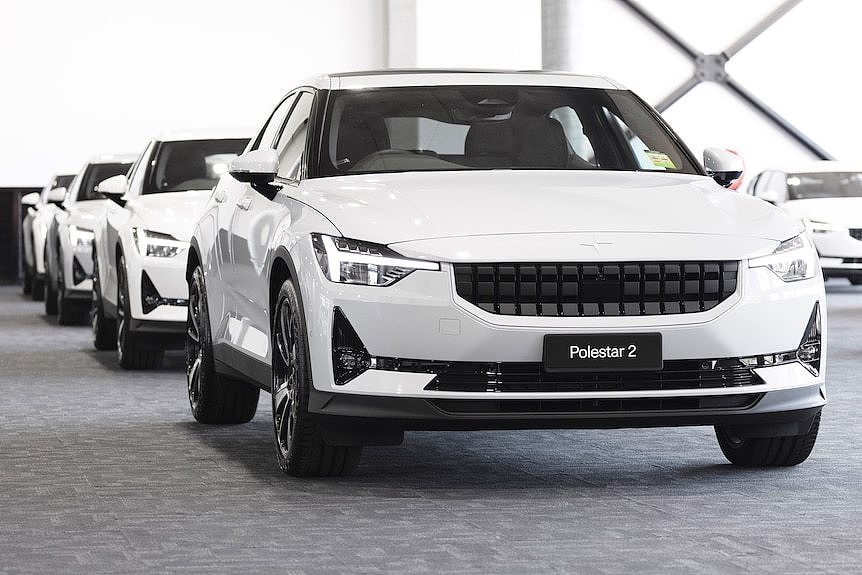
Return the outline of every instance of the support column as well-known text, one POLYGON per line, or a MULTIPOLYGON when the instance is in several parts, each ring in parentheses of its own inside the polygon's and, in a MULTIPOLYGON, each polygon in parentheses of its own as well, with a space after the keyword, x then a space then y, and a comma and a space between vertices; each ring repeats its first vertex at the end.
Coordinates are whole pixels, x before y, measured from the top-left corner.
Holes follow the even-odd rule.
POLYGON ((541 15, 542 27, 542 68, 546 70, 555 70, 564 71, 571 70, 573 62, 571 57, 573 24, 571 17, 571 0, 542 0, 542 11, 541 15))
POLYGON ((387 68, 414 68, 418 67, 417 56, 417 43, 416 39, 417 27, 417 13, 416 0, 386 0, 386 31, 385 62, 387 68))

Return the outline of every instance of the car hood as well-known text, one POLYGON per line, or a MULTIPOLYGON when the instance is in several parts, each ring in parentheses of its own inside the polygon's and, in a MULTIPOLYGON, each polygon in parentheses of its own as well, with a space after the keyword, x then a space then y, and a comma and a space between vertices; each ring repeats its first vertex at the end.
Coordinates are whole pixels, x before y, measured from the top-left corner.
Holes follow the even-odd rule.
POLYGON ((862 228, 862 198, 852 197, 823 198, 796 200, 788 201, 781 206, 791 215, 801 219, 805 219, 853 228, 862 228))
POLYGON ((190 191, 156 193, 143 195, 130 200, 126 206, 137 218, 141 226, 148 230, 169 234, 180 241, 190 241, 195 225, 203 213, 208 200, 212 194, 212 190, 194 190, 190 191))
POLYGON ((318 209, 347 237, 386 244, 429 239, 475 236, 598 232, 694 234, 781 241, 802 232, 801 223, 764 201, 721 188, 707 177, 676 174, 593 171, 494 171, 383 174, 347 176, 306 180, 301 188, 302 200, 318 209))

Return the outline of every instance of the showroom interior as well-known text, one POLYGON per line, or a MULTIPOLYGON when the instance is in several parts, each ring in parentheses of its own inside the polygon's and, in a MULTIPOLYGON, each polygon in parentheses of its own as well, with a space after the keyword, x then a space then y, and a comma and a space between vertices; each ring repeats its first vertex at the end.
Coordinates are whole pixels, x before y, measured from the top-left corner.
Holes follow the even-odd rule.
POLYGON ((861 6, 837 0, 686 2, 682 0, 107 0, 16 0, 4 7, 0 28, 0 156, 0 560, 3 573, 262 572, 317 573, 852 573, 862 568, 860 419, 855 375, 862 360, 862 155, 858 106, 861 6), (657 359, 603 364, 588 346, 630 345, 657 359), (204 175, 173 172, 170 155, 200 162, 204 175), (396 128, 412 117, 418 127, 404 131, 414 145, 396 146, 396 128), (455 151, 435 144, 448 129, 460 139, 455 151), (552 166, 552 138, 562 139, 563 163, 552 166), (358 162, 341 145, 377 150, 358 162), (575 343, 586 347, 591 367, 578 367, 575 343), (618 139, 603 143, 589 131, 603 126, 618 139), (582 112, 590 101, 601 107, 592 121, 582 112), (304 145, 289 167, 294 136, 304 145), (568 358, 550 359, 559 342, 568 358), (633 165, 611 148, 634 153, 633 165))

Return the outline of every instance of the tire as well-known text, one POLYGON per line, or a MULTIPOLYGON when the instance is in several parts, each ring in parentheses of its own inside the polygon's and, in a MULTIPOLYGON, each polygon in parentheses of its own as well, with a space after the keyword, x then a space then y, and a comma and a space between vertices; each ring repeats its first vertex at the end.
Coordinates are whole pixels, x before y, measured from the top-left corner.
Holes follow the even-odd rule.
POLYGON ((45 283, 45 278, 40 278, 35 274, 32 281, 31 296, 33 301, 43 301, 44 297, 45 283))
POLYGON ((318 476, 340 476, 350 473, 358 466, 362 450, 362 446, 333 446, 325 443, 320 427, 308 412, 309 393, 312 385, 309 363, 307 332, 296 289, 292 281, 288 280, 280 287, 273 319, 272 340, 273 360, 272 405, 277 459, 280 468, 288 475, 301 477, 318 476))
POLYGON ((56 305, 58 325, 73 325, 84 324, 87 319, 87 308, 80 303, 72 300, 66 296, 65 281, 63 266, 63 258, 62 253, 58 253, 59 258, 57 275, 56 305))
POLYGON ((850 283, 855 286, 862 285, 862 277, 853 277, 849 278, 850 283))
POLYGON ((819 412, 815 417, 808 432, 795 436, 755 438, 737 438, 728 433, 727 428, 715 427, 716 435, 720 446, 726 458, 734 465, 745 467, 784 467, 797 465, 805 461, 809 456, 815 444, 818 433, 821 416, 819 412))
POLYGON ((44 282, 44 294, 43 298, 44 300, 45 314, 49 316, 57 315, 58 311, 57 306, 58 297, 56 288, 46 265, 46 274, 44 282))
POLYGON ((117 309, 118 313, 117 340, 118 362, 123 369, 134 370, 156 369, 162 365, 165 350, 153 349, 146 349, 141 346, 134 333, 130 331, 128 320, 131 316, 129 296, 124 256, 120 255, 117 264, 118 288, 117 309))
POLYGON ((23 292, 24 295, 28 295, 32 294, 33 275, 34 275, 32 268, 26 265, 24 267, 23 292))
POLYGON ((232 379, 216 373, 215 369, 207 302, 203 272, 200 267, 195 267, 189 288, 189 303, 187 317, 186 358, 186 369, 189 399, 192 414, 198 422, 210 424, 237 424, 249 422, 255 415, 259 399, 259 388, 242 381, 232 379))
POLYGON ((108 350, 115 350, 117 346, 117 324, 116 319, 107 317, 105 313, 101 296, 101 289, 95 247, 93 250, 93 263, 92 296, 90 315, 90 320, 92 331, 94 348, 101 351, 108 350))

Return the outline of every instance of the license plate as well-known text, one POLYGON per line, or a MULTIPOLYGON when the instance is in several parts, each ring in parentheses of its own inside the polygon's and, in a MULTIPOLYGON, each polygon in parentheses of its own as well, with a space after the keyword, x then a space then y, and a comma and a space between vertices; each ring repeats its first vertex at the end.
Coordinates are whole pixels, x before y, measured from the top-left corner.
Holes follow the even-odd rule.
POLYGON ((663 366, 662 343, 661 333, 642 333, 636 334, 568 335, 544 335, 543 362, 546 371, 629 371, 633 370, 652 371, 661 370, 663 366))

